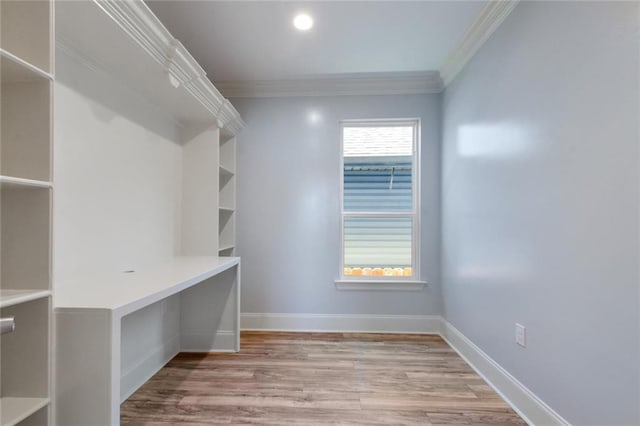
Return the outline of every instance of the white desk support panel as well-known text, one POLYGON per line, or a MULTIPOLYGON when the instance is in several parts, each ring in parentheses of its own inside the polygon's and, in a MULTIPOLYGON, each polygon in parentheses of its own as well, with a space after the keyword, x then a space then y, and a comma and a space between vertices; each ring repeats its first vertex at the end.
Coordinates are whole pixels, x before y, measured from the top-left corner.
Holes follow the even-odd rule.
POLYGON ((58 283, 60 290, 56 291, 55 304, 57 347, 56 352, 56 424, 67 426, 89 426, 118 425, 120 420, 122 342, 124 317, 174 295, 180 297, 180 351, 199 352, 224 351, 239 352, 240 259, 236 257, 177 257, 167 263, 129 273, 123 272, 109 276, 90 277, 74 282, 58 283), (224 315, 231 316, 232 332, 228 331, 221 344, 214 341, 224 315))

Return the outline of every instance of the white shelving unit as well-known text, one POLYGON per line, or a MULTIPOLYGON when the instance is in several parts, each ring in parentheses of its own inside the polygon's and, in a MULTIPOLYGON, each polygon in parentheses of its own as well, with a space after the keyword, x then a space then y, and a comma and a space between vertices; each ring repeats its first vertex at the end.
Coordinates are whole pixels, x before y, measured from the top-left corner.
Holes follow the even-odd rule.
POLYGON ((218 226, 218 256, 235 256, 235 243, 236 239, 235 235, 236 197, 236 139, 234 135, 225 132, 221 132, 219 146, 219 165, 218 226))
POLYGON ((0 426, 50 425, 51 373, 51 329, 52 317, 51 294, 51 204, 52 198, 51 167, 53 54, 52 45, 52 3, 48 1, 23 1, 3 0, 0 4, 0 78, 1 82, 0 187, 0 253, 0 318, 13 317, 15 321, 15 331, 0 336, 0 426))
MULTIPOLYGON (((118 424, 120 403, 177 352, 237 351, 239 347, 240 260, 232 257, 220 258, 221 243, 228 249, 221 254, 231 255, 234 249, 235 175, 235 154, 225 150, 233 145, 223 145, 243 128, 244 123, 231 103, 220 94, 201 67, 179 41, 174 38, 142 0, 56 1, 56 47, 59 52, 56 116, 76 110, 83 112, 85 103, 105 106, 116 122, 125 122, 122 141, 138 135, 139 127, 145 127, 143 133, 158 125, 159 146, 168 138, 177 144, 161 152, 172 158, 170 174, 161 176, 171 178, 166 195, 175 196, 175 212, 159 211, 157 221, 164 228, 171 221, 173 238, 153 239, 154 249, 168 243, 177 256, 170 266, 138 255, 125 255, 128 273, 124 274, 113 258, 91 259, 90 271, 61 273, 59 253, 55 277, 56 391, 53 399, 56 425, 118 424), (153 104, 153 109, 141 116, 118 102, 103 102, 103 89, 93 92, 93 78, 97 85, 109 79, 114 88, 131 90, 142 102, 153 104), (187 263, 204 256, 208 259, 205 266, 185 269, 187 263), (228 265, 213 276, 210 272, 211 262, 228 265), (151 335, 151 345, 142 337, 151 335), (83 97, 81 105, 71 101, 83 97)), ((56 137, 84 146, 84 139, 95 141, 90 125, 102 127, 101 117, 88 117, 84 126, 76 126, 71 113, 57 127, 56 137)), ((59 167, 56 175, 57 205, 72 208, 75 201, 59 167)), ((82 244, 60 249, 72 260, 74 251, 91 249, 82 244)), ((132 245, 150 243, 136 235, 125 235, 132 245)), ((66 165, 84 164, 81 152, 74 155, 66 165)), ((104 217, 98 226, 108 225, 110 218, 104 217)), ((67 177, 80 173, 72 168, 67 177)), ((86 243, 100 245, 97 239, 86 243)), ((133 164, 141 157, 130 157, 133 164)), ((18 176, 37 180, 43 178, 18 176)))

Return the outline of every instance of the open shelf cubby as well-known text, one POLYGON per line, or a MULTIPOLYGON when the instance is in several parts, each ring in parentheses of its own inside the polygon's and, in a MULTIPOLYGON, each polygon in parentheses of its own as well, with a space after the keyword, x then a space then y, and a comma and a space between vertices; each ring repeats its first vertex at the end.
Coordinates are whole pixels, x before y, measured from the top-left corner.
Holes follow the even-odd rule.
POLYGON ((231 137, 227 136, 222 132, 220 136, 220 141, 219 162, 221 169, 225 169, 230 173, 235 173, 236 158, 235 157, 235 145, 236 141, 235 137, 231 137))
POLYGON ((51 31, 52 27, 51 14, 52 3, 48 1, 28 0, 1 0, 0 5, 0 48, 26 61, 47 72, 51 72, 51 31))
POLYGON ((12 425, 47 424, 48 413, 46 408, 49 403, 49 330, 50 298, 46 297, 0 309, 0 316, 4 318, 9 317, 15 317, 15 331, 0 336, 0 353, 2 375, 0 381, 1 424, 5 426, 12 425))
POLYGON ((3 51, 0 51, 1 109, 1 123, 0 147, 1 153, 0 172, 2 176, 47 182, 51 180, 51 103, 52 83, 48 74, 3 51))
POLYGON ((229 257, 234 256, 234 248, 236 248, 232 246, 230 247, 221 247, 219 250, 218 255, 221 257, 229 257))
POLYGON ((47 424, 47 412, 46 408, 50 401, 50 398, 10 397, 4 397, 0 399, 0 419, 2 426, 12 426, 16 425, 23 426, 39 426, 47 424))
POLYGON ((219 166, 220 184, 221 188, 225 184, 233 177, 235 173, 232 171, 221 165, 219 166))
POLYGON ((235 215, 233 211, 229 210, 222 210, 221 208, 219 216, 219 240, 218 244, 220 250, 231 247, 235 246, 235 215))
POLYGON ((0 187, 0 199, 1 229, 0 244, 1 288, 2 292, 0 296, 2 304, 8 303, 9 298, 15 299, 32 298, 27 292, 50 291, 50 216, 51 190, 47 188, 33 187, 2 183, 0 187), (18 295, 14 290, 23 292, 18 295))
POLYGON ((222 209, 235 210, 235 176, 231 176, 225 182, 221 176, 220 182, 219 197, 219 207, 222 209))

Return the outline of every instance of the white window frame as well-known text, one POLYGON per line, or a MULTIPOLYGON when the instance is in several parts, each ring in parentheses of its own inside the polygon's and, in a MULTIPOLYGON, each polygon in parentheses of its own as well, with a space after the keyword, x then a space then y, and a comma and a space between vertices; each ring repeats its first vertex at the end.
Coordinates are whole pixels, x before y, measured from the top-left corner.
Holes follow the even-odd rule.
POLYGON ((421 167, 420 146, 420 133, 421 123, 419 118, 411 118, 409 119, 378 119, 344 120, 340 121, 340 154, 339 158, 340 174, 340 237, 339 260, 339 278, 335 280, 336 287, 340 290, 398 290, 411 291, 422 290, 427 283, 420 280, 420 215, 420 171, 421 167), (344 212, 344 127, 371 127, 392 126, 412 126, 414 132, 413 141, 412 190, 412 209, 411 213, 403 212, 344 212), (412 277, 382 276, 378 278, 371 276, 344 276, 344 229, 345 217, 412 217, 412 277))

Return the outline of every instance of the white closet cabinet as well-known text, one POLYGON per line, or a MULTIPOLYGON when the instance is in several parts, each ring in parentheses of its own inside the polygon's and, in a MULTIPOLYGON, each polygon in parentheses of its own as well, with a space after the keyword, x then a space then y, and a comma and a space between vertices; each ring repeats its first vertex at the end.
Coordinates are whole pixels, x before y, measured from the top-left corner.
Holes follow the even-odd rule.
POLYGON ((0 5, 0 78, 1 82, 0 137, 0 316, 8 329, 0 337, 0 425, 46 425, 50 423, 51 355, 50 333, 52 317, 51 296, 51 203, 52 194, 51 171, 52 39, 52 4, 47 1, 21 1, 1 0, 0 5), (15 328, 12 332, 11 319, 15 328))

